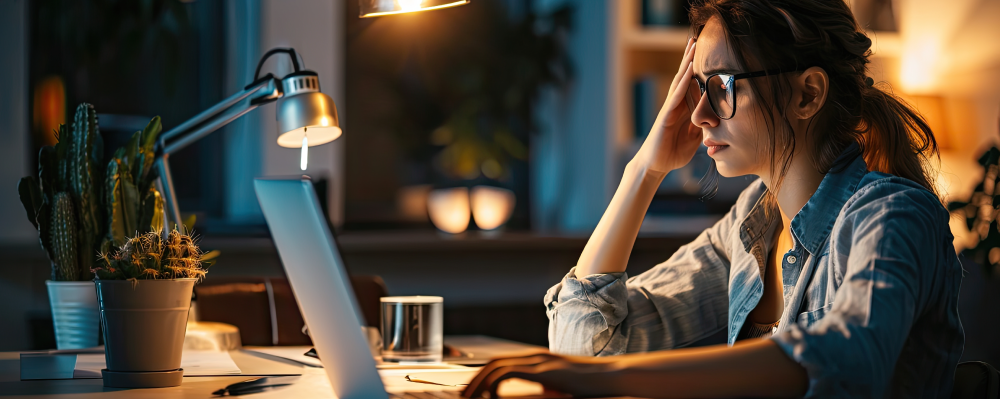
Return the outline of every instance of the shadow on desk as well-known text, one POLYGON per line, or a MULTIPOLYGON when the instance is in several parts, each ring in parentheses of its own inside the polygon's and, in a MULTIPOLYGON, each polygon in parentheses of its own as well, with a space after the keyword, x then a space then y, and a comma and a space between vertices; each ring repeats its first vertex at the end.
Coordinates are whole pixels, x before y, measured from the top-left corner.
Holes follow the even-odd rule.
POLYGON ((241 370, 243 374, 233 376, 185 377, 182 387, 154 389, 124 389, 104 387, 102 379, 80 379, 20 381, 19 352, 0 352, 0 396, 5 397, 11 396, 40 397, 49 395, 72 394, 74 398, 81 399, 114 397, 127 398, 161 397, 204 398, 211 397, 211 392, 230 384, 248 379, 248 375, 303 374, 303 367, 293 362, 262 358, 244 351, 233 351, 229 354, 241 370))

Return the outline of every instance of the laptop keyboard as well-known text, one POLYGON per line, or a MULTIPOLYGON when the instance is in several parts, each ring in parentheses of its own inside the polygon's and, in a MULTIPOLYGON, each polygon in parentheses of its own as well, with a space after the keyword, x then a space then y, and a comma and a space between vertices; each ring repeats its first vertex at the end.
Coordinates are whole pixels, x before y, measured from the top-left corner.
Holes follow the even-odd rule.
POLYGON ((461 391, 428 391, 422 392, 417 391, 413 392, 406 392, 397 394, 389 393, 389 399, 461 399, 461 391))

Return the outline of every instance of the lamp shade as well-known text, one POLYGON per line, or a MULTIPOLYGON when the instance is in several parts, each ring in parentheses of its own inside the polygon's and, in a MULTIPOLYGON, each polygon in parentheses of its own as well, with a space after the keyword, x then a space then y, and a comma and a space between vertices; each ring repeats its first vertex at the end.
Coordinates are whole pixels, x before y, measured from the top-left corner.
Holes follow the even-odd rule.
POLYGON ((359 0, 360 17, 372 17, 438 9, 457 6, 469 3, 470 0, 359 0))
POLYGON ((315 146, 330 142, 338 138, 342 133, 335 104, 330 97, 320 92, 318 77, 313 71, 300 71, 287 76, 282 81, 284 96, 277 102, 277 120, 279 135, 277 142, 279 146, 290 148, 298 148, 303 146, 303 138, 307 138, 308 146, 315 146))

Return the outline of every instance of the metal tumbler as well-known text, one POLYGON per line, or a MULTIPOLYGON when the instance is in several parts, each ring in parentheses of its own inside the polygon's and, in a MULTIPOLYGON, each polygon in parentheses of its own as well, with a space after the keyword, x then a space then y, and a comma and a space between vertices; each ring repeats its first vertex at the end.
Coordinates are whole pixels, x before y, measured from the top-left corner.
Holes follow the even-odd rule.
POLYGON ((443 351, 443 298, 434 296, 408 296, 404 297, 381 297, 382 360, 386 362, 409 363, 434 363, 442 361, 443 351))

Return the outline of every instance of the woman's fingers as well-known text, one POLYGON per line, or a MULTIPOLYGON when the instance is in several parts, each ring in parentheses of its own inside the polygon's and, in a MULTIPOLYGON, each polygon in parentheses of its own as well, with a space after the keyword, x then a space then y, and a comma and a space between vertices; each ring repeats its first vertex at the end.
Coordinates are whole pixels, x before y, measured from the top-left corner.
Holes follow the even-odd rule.
POLYGON ((491 384, 497 376, 501 376, 507 368, 517 366, 527 366, 536 365, 554 357, 553 355, 546 353, 540 353, 538 354, 513 358, 502 358, 492 360, 480 370, 465 389, 461 396, 471 398, 479 397, 490 388, 491 384))
POLYGON ((532 366, 510 366, 502 369, 498 372, 491 373, 484 385, 488 386, 488 390, 491 399, 499 398, 498 389, 501 382, 513 378, 518 378, 543 383, 537 379, 537 374, 532 366))
POLYGON ((670 92, 673 93, 678 82, 680 76, 682 75, 685 68, 685 60, 687 60, 690 53, 692 53, 692 49, 694 46, 695 42, 693 38, 689 38, 680 64, 677 71, 671 84, 670 92))
POLYGON ((686 95, 691 80, 693 76, 693 60, 697 43, 692 43, 691 47, 682 60, 682 65, 679 69, 678 73, 671 85, 671 89, 665 102, 664 109, 669 110, 673 110, 679 105, 686 95))

